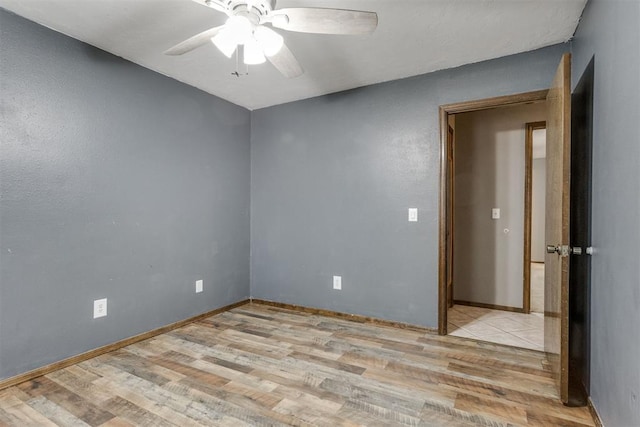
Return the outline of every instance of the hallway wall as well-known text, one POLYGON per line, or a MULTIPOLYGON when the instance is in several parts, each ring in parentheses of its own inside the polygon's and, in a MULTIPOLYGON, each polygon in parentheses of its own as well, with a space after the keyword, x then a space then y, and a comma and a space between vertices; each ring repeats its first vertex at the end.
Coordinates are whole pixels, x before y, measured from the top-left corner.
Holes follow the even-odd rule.
POLYGON ((456 114, 454 233, 454 300, 518 308, 522 308, 523 300, 525 165, 525 149, 526 123, 546 120, 546 103, 529 104, 456 114), (500 219, 492 219, 492 208, 500 208, 500 219))

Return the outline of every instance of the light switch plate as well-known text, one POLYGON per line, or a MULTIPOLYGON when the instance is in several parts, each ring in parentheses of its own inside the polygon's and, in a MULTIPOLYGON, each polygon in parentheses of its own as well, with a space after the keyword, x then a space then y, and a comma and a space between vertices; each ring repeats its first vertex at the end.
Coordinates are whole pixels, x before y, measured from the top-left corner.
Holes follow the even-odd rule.
POLYGON ((94 302, 93 319, 107 316, 107 300, 108 299, 104 298, 102 299, 94 300, 94 302))
POLYGON ((498 208, 493 208, 492 211, 492 219, 500 219, 500 209, 498 208))
POLYGON ((341 276, 333 276, 333 289, 336 290, 341 290, 342 288, 342 280, 341 276))
POLYGON ((195 283, 195 291, 196 293, 200 293, 203 292, 203 280, 197 280, 195 283))
POLYGON ((409 208, 408 211, 408 221, 411 222, 417 222, 418 220, 418 209, 416 208, 409 208))

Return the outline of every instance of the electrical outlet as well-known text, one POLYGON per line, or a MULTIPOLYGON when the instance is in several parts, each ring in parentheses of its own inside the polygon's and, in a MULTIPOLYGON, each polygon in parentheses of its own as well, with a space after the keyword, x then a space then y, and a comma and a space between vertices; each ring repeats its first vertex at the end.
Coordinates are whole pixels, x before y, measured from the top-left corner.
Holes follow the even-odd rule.
POLYGON ((197 280, 195 283, 195 291, 196 293, 200 293, 203 292, 203 280, 197 280))
POLYGON ((342 277, 340 276, 333 276, 333 289, 336 290, 342 290, 342 277))
POLYGON ((416 208, 409 208, 408 211, 408 221, 411 222, 417 222, 418 220, 418 209, 416 208))
POLYGON ((94 301, 93 319, 107 316, 107 299, 105 298, 103 299, 99 299, 94 301))

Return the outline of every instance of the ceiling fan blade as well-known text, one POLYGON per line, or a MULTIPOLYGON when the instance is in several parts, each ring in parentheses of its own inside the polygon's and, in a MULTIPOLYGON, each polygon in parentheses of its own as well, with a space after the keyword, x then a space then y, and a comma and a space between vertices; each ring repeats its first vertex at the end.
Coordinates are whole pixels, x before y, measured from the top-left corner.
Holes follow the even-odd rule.
POLYGON ((224 28, 224 25, 215 27, 198 34, 176 45, 164 52, 164 54, 169 55, 181 55, 185 53, 189 52, 203 45, 209 41, 213 37, 217 35, 220 30, 224 28))
POLYGON ((299 63, 287 46, 283 44, 279 51, 275 54, 271 56, 266 56, 267 58, 281 74, 288 78, 293 78, 298 77, 304 73, 304 71, 299 63))
POLYGON ((377 13, 371 12, 336 9, 314 8, 285 8, 276 10, 273 13, 272 25, 279 28, 290 31, 309 33, 352 35, 372 33, 376 29, 378 22, 378 18, 377 13), (289 19, 276 19, 281 15, 286 15, 289 19))

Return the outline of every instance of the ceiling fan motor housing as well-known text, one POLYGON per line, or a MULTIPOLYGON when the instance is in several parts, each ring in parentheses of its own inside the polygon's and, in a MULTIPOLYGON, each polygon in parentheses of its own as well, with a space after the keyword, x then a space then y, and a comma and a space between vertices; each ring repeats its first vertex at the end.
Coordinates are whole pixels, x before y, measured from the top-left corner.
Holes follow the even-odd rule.
POLYGON ((232 15, 241 14, 254 14, 260 17, 269 15, 268 14, 275 9, 275 0, 256 0, 252 1, 242 0, 224 0, 217 2, 222 4, 232 15))

